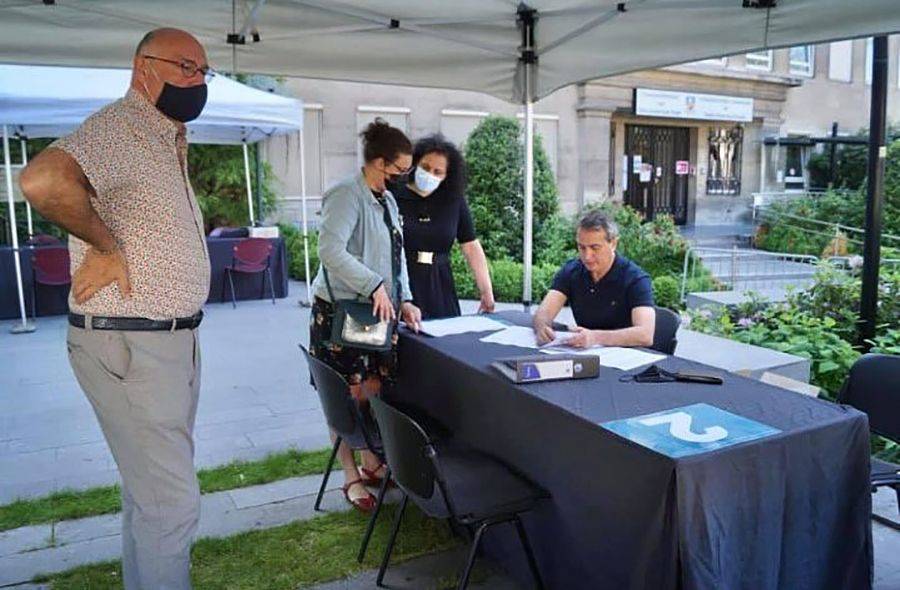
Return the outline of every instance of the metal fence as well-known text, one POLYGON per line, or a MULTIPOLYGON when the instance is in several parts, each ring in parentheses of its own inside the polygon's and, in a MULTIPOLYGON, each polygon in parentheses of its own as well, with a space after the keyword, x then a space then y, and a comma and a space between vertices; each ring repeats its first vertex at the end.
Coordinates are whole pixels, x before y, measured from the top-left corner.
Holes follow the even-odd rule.
POLYGON ((697 246, 689 248, 685 256, 681 288, 681 299, 685 298, 689 280, 701 276, 701 266, 708 270, 719 286, 727 290, 742 291, 764 291, 792 286, 803 286, 811 282, 815 274, 819 258, 815 256, 742 249, 735 247, 730 249, 697 246))

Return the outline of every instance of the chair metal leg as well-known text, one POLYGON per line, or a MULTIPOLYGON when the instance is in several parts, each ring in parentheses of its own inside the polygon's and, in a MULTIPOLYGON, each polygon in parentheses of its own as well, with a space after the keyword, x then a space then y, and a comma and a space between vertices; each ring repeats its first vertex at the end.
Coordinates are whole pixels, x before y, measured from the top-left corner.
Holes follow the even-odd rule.
POLYGON ((320 511, 320 504, 322 499, 330 476, 339 447, 342 441, 341 437, 337 436, 327 465, 324 473, 322 481, 314 506, 315 511, 320 511))
POLYGON ((227 268, 225 272, 230 286, 231 292, 231 296, 233 307, 233 309, 236 309, 236 296, 235 291, 232 274, 227 268))
POLYGON ((275 300, 274 283, 270 267, 265 270, 268 275, 270 288, 270 292, 272 300, 273 305, 275 305, 275 300))
POLYGON ((460 578, 457 590, 463 590, 467 587, 471 572, 474 566, 480 544, 484 533, 490 525, 491 523, 486 522, 481 524, 478 528, 473 541, 471 547, 466 565, 460 578))
POLYGON ((382 561, 376 581, 377 587, 383 587, 383 580, 390 558, 401 523, 404 512, 408 502, 408 495, 404 493, 399 507, 395 516, 393 529, 384 553, 382 561))
POLYGON ((32 313, 33 319, 36 323, 37 303, 37 299, 36 282, 33 278, 32 283, 32 313))
POLYGON ((391 473, 389 468, 387 468, 378 493, 375 509, 369 519, 365 533, 358 553, 357 560, 360 564, 364 560, 365 554, 379 514, 382 508, 388 485, 391 473))
POLYGON ((533 577, 537 589, 542 590, 544 586, 541 578, 534 554, 522 522, 518 515, 514 515, 514 522, 533 577))

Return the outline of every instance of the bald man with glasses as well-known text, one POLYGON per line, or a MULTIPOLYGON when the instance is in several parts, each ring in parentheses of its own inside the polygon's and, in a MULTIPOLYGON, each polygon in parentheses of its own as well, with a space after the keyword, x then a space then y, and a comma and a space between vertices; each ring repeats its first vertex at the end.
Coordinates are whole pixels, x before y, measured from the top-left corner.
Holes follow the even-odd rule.
POLYGON ((19 179, 24 195, 37 211, 68 232, 73 277, 67 342, 71 366, 94 410, 118 467, 122 482, 123 579, 126 590, 190 589, 190 549, 199 521, 200 493, 193 461, 193 431, 200 386, 200 357, 198 330, 202 317, 201 307, 209 294, 210 267, 201 212, 188 178, 186 124, 199 116, 207 100, 207 81, 212 76, 203 47, 192 35, 176 29, 157 29, 140 41, 134 57, 131 85, 125 96, 92 115, 74 133, 53 143, 28 165, 19 179))

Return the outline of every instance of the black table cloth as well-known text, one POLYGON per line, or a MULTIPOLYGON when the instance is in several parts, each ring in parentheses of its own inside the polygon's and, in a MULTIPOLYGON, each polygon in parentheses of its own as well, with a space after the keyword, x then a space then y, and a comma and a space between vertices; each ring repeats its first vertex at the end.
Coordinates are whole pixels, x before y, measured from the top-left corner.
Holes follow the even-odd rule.
MULTIPOLYGON (((865 414, 673 357, 657 363, 666 369, 720 374, 725 385, 620 382, 622 371, 602 367, 599 379, 516 385, 488 366, 495 359, 534 351, 478 342, 483 333, 432 338, 404 332, 401 338, 399 381, 391 395, 436 417, 465 442, 496 455, 546 489, 554 496, 524 518, 548 588, 675 589, 861 589, 870 587, 872 571, 868 424, 865 414), (701 402, 781 430, 772 436, 701 454, 674 459, 622 438, 598 424, 691 405, 701 402)), ((528 572, 512 527, 496 527, 487 538, 487 552, 528 587, 528 572)))
MULTIPOLYGON (((226 288, 223 299, 222 283, 225 266, 231 265, 234 245, 242 238, 208 238, 207 243, 210 257, 211 271, 210 293, 207 302, 230 301, 230 291, 226 288)), ((19 313, 13 252, 11 247, 0 247, 0 319, 11 319, 19 317, 19 313)), ((39 285, 37 289, 38 316, 66 314, 68 311, 68 287, 39 285)), ((272 260, 272 274, 276 298, 283 298, 289 295, 288 256, 283 238, 271 239, 273 243, 272 260)), ((259 299, 262 275, 244 275, 235 272, 234 279, 237 300, 259 299)), ((23 277, 26 305, 26 310, 31 316, 31 288, 32 282, 31 251, 24 248, 20 255, 23 277)), ((269 289, 267 284, 264 297, 269 297, 269 289)))

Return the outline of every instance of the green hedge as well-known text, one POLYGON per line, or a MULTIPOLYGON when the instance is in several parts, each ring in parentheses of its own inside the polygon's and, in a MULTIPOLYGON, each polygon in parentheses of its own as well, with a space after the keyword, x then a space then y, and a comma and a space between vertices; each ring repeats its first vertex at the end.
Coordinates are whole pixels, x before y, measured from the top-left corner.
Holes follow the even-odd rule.
MULTIPOLYGON (((284 238, 289 260, 289 278, 300 281, 306 281, 303 237, 301 231, 292 225, 284 224, 279 224, 280 234, 284 238)), ((308 241, 310 265, 310 272, 314 278, 319 266, 318 245, 318 233, 311 230, 308 234, 308 241)))

